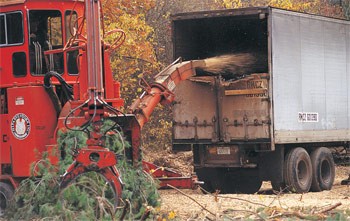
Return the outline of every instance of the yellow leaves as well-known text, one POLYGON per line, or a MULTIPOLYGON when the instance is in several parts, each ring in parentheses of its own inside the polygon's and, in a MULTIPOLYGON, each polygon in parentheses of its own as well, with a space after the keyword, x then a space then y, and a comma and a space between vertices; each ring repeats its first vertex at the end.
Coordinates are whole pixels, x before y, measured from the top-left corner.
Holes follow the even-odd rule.
MULTIPOLYGON (((333 17, 340 18, 344 18, 344 14, 342 7, 339 5, 330 3, 329 1, 319 0, 252 0, 248 1, 242 0, 216 0, 216 2, 221 2, 222 6, 226 8, 240 8, 244 7, 263 6, 271 6, 284 9, 302 12, 307 13, 316 14, 333 17)), ((350 8, 349 10, 349 17, 350 15, 350 8)), ((344 7, 345 10, 345 6, 344 7)))
MULTIPOLYGON (((104 16, 104 25, 106 33, 115 29, 122 29, 126 35, 126 39, 121 47, 120 47, 111 53, 111 64, 114 75, 117 80, 121 82, 122 86, 122 96, 128 106, 131 102, 131 100, 139 96, 142 91, 138 84, 140 77, 148 78, 152 75, 156 73, 159 66, 153 46, 154 29, 146 23, 146 14, 151 8, 155 6, 155 0, 102 0, 104 16)), ((119 34, 112 34, 103 39, 110 44, 114 42, 118 38, 119 34)))
POLYGON ((158 206, 155 210, 158 214, 161 213, 161 216, 158 217, 154 220, 161 221, 176 220, 177 220, 177 214, 173 211, 168 212, 170 213, 162 213, 160 208, 158 206))
POLYGON ((260 200, 263 201, 264 201, 265 197, 262 195, 260 194, 258 195, 260 200))
POLYGON ((223 0, 223 4, 225 8, 239 8, 243 7, 243 4, 241 0, 223 0))
MULTIPOLYGON (((142 59, 147 61, 156 63, 157 61, 152 44, 153 40, 154 29, 146 23, 146 14, 155 4, 155 0, 104 0, 103 2, 104 8, 105 27, 106 31, 109 31, 117 28, 123 30, 126 34, 127 38, 123 46, 119 50, 118 48, 118 53, 124 56, 132 57, 138 59, 142 59), (122 13, 115 13, 116 9, 122 10, 122 13)), ((127 60, 128 66, 132 66, 127 60)), ((111 38, 107 40, 112 41, 111 38)), ((115 38, 116 36, 112 36, 115 38)))
POLYGON ((280 8, 291 10, 308 13, 321 15, 326 16, 341 18, 344 18, 341 7, 339 5, 335 5, 322 0, 308 0, 304 1, 298 0, 288 0, 284 1, 278 0, 270 0, 269 5, 280 8))
POLYGON ((170 211, 172 212, 169 212, 168 217, 169 220, 171 220, 175 218, 176 217, 176 213, 174 211, 170 211))

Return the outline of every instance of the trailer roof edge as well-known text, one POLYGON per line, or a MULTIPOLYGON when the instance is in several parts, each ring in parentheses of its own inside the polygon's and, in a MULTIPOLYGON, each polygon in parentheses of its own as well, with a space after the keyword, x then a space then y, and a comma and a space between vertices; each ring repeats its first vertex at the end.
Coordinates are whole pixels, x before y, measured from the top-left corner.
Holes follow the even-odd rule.
POLYGON ((261 7, 248 7, 244 8, 226 9, 219 10, 201 11, 189 12, 179 13, 171 15, 171 20, 173 21, 177 20, 196 19, 206 18, 213 17, 223 17, 235 15, 234 16, 240 15, 245 16, 263 13, 269 13, 271 9, 272 10, 277 10, 284 11, 288 13, 297 13, 304 14, 310 16, 320 17, 339 20, 342 21, 349 22, 349 20, 344 19, 335 17, 327 16, 316 14, 302 12, 275 7, 271 6, 265 6, 261 7))
POLYGON ((189 12, 179 13, 171 15, 171 19, 174 20, 180 20, 191 19, 211 17, 223 17, 235 15, 253 15, 261 13, 267 13, 269 8, 270 7, 248 7, 246 8, 227 9, 217 10, 201 11, 189 12))

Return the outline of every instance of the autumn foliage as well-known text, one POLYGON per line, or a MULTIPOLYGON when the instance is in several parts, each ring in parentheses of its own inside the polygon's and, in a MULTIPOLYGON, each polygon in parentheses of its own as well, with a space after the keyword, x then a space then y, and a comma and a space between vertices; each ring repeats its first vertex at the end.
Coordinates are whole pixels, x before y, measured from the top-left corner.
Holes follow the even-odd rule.
MULTIPOLYGON (((106 33, 115 29, 120 29, 124 31, 126 35, 126 40, 120 47, 112 52, 111 60, 111 64, 115 79, 121 82, 121 92, 126 104, 124 112, 134 99, 141 95, 144 90, 139 84, 139 80, 143 78, 150 83, 152 82, 152 77, 158 73, 166 64, 161 65, 157 58, 155 51, 157 44, 155 40, 155 35, 154 28, 149 25, 146 20, 147 13, 156 5, 156 0, 103 0, 104 28, 106 33)), ((153 149, 158 147, 162 149, 170 144, 171 130, 171 121, 168 115, 170 109, 158 106, 150 121, 146 126, 143 132, 143 147, 153 149), (155 119, 153 116, 157 116, 155 119)), ((117 33, 104 38, 109 44, 119 37, 117 33)))
MULTIPOLYGON (((104 20, 104 24, 106 32, 116 29, 120 29, 124 31, 126 35, 126 40, 118 49, 113 52, 111 57, 112 61, 112 69, 116 79, 122 83, 122 91, 126 104, 130 105, 132 98, 136 98, 136 95, 142 93, 142 88, 138 86, 138 80, 142 77, 148 77, 157 70, 159 65, 156 58, 153 47, 154 43, 153 38, 153 28, 146 24, 146 20, 145 17, 148 10, 154 7, 155 1, 153 0, 103 0, 104 20)), ((119 33, 118 33, 107 36, 106 41, 110 43, 119 37, 119 33)))
POLYGON ((349 0, 339 1, 337 4, 336 1, 320 0, 252 0, 248 1, 240 0, 216 0, 222 3, 225 8, 236 8, 258 6, 266 6, 268 5, 274 7, 290 10, 301 12, 314 14, 344 19, 346 18, 350 18, 349 0))

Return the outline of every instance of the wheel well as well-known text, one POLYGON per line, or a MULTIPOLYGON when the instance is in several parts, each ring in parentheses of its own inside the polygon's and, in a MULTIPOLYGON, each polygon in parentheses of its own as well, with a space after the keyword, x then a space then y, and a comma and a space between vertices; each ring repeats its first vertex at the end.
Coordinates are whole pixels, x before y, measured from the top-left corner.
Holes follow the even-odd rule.
POLYGON ((4 177, 6 178, 2 178, 1 177, 0 182, 5 183, 9 185, 14 189, 16 189, 18 186, 20 181, 17 181, 15 180, 11 177, 4 177))
POLYGON ((332 142, 330 143, 308 143, 290 144, 286 144, 284 145, 286 152, 285 150, 285 154, 289 152, 288 151, 294 148, 301 147, 305 149, 309 154, 314 150, 320 147, 324 147, 328 148, 335 147, 342 147, 347 148, 349 144, 346 142, 332 142))
POLYGON ((13 187, 14 188, 13 184, 7 179, 1 179, 0 182, 7 184, 13 187))

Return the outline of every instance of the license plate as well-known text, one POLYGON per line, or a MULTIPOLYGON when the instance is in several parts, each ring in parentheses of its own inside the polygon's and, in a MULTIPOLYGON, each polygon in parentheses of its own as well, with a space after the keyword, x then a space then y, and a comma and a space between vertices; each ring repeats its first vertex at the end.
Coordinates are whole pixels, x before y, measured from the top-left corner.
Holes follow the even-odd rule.
POLYGON ((229 155, 230 153, 230 147, 217 147, 217 154, 220 155, 229 155))

